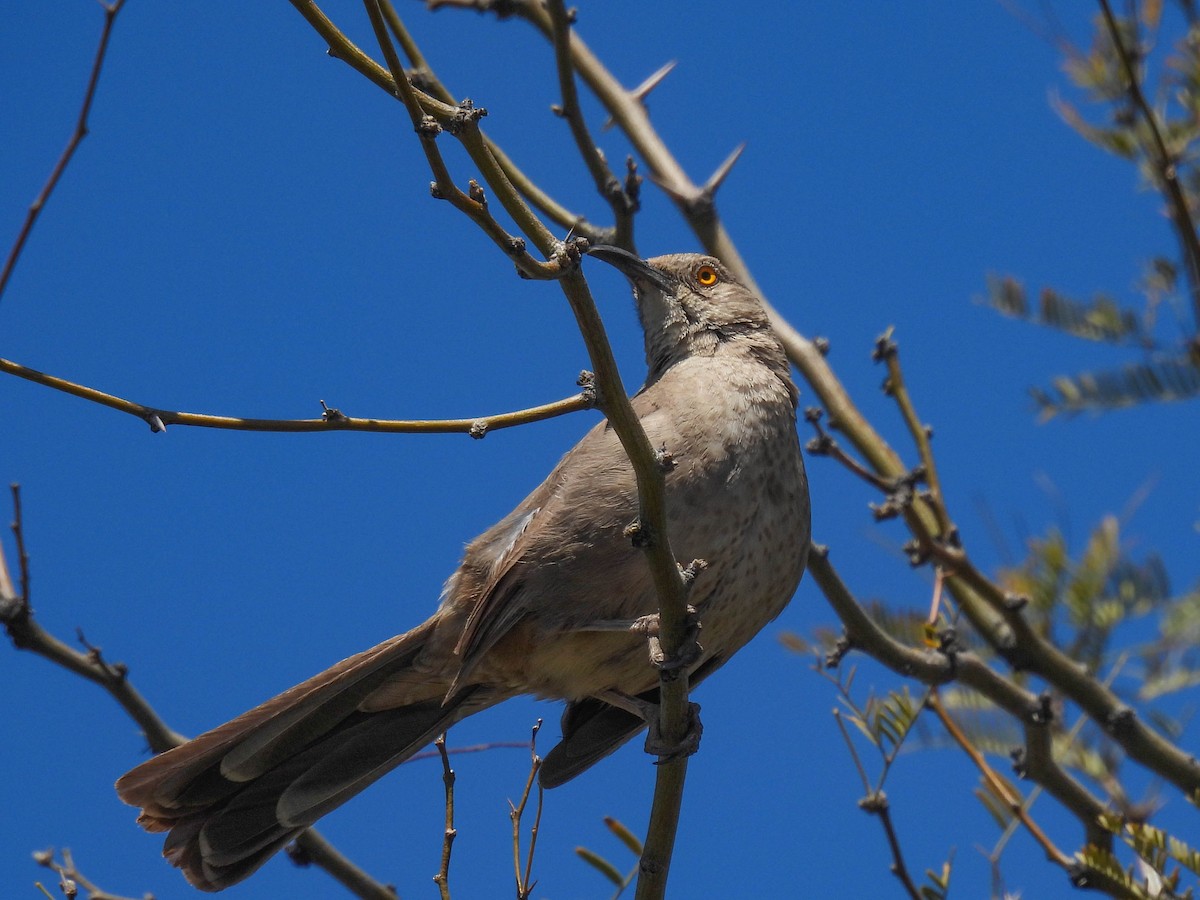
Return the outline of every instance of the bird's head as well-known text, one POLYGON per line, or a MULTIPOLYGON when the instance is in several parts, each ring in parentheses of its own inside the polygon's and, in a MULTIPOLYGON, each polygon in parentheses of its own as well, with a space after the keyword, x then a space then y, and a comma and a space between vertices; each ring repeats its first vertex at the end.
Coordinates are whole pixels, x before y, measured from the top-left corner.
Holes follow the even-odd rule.
POLYGON ((655 380, 672 365, 687 357, 716 355, 724 349, 770 357, 764 361, 787 368, 786 360, 760 300, 748 289, 715 257, 697 254, 671 254, 644 260, 620 248, 602 245, 591 247, 589 255, 612 265, 628 277, 632 284, 644 333, 650 382, 655 380))

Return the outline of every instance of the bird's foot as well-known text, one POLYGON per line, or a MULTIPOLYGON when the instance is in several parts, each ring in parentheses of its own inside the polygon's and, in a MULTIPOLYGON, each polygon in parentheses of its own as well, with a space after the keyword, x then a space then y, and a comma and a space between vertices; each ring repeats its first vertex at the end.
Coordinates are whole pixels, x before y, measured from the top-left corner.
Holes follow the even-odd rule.
POLYGON ((616 691, 606 691, 596 696, 609 704, 625 710, 642 719, 649 728, 644 747, 647 753, 658 757, 657 764, 663 764, 692 755, 698 750, 703 729, 699 715, 700 705, 689 701, 687 730, 679 741, 668 741, 663 737, 660 726, 660 706, 655 702, 616 691))
POLYGON ((648 721, 648 731, 645 743, 645 752, 658 757, 655 765, 661 765, 693 755, 698 751, 703 729, 699 715, 700 705, 689 701, 687 729, 681 740, 673 742, 665 741, 661 732, 657 715, 648 721))
POLYGON ((629 630, 635 633, 644 635, 647 639, 651 664, 661 671, 670 672, 689 667, 699 659, 704 650, 697 640, 701 627, 696 608, 689 605, 687 609, 687 631, 678 654, 668 657, 662 647, 659 639, 660 629, 660 618, 658 613, 643 616, 633 621, 629 626, 629 630))

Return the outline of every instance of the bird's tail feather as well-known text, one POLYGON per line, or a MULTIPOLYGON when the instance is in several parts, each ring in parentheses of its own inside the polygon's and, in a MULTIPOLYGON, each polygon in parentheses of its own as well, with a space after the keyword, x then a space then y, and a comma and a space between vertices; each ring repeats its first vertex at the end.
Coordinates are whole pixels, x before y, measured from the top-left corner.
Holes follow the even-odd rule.
POLYGON ((420 700, 390 709, 363 712, 359 705, 383 683, 412 668, 433 625, 427 624, 350 658, 219 727, 136 767, 116 783, 121 800, 144 809, 138 821, 149 831, 168 831, 163 853, 198 889, 218 891, 248 876, 304 828, 344 802, 421 749, 439 733, 463 717, 504 699, 483 687, 466 686, 444 701, 445 684, 423 684, 420 700))

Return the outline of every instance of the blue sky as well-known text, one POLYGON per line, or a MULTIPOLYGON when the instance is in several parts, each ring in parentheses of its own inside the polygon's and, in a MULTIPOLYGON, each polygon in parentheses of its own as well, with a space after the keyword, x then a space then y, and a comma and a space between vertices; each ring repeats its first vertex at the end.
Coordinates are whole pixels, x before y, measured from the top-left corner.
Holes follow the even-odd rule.
MULTIPOLYGON (((834 367, 864 410, 911 462, 913 454, 869 356, 874 336, 894 324, 908 382, 934 438, 948 499, 973 554, 990 569, 1055 523, 1079 546, 1094 522, 1151 488, 1122 529, 1134 552, 1160 551, 1180 590, 1197 581, 1196 418, 1186 406, 1162 406, 1038 426, 1024 388, 1061 373, 1126 361, 1116 352, 1001 318, 975 302, 992 271, 1083 298, 1103 289, 1129 301, 1144 259, 1174 249, 1156 197, 1141 190, 1132 169, 1082 142, 1049 108, 1049 92, 1066 89, 1056 50, 997 3, 816 4, 634 3, 581 4, 580 33, 629 86, 672 58, 680 65, 650 101, 654 123, 698 182, 742 140, 749 148, 719 196, 723 218, 771 300, 804 333, 829 337, 834 367), (978 510, 989 509, 1007 542, 998 547, 978 510)), ((37 227, 0 306, 0 356, 154 406, 234 415, 311 418, 322 399, 350 414, 394 418, 476 416, 568 396, 587 359, 562 295, 551 285, 526 283, 466 219, 428 197, 429 174, 402 108, 335 60, 289 4, 202 4, 183 17, 168 6, 131 3, 119 19, 86 140, 37 227)), ((38 619, 68 640, 77 627, 117 661, 175 729, 195 734, 428 615, 465 542, 510 510, 599 415, 591 412, 489 436, 265 435, 178 428, 153 436, 139 421, 12 378, 0 379, 0 478, 22 483, 38 619)), ((671 889, 674 896, 889 896, 896 890, 882 833, 855 805, 862 791, 830 715, 835 693, 776 638, 834 621, 820 594, 807 579, 786 613, 703 690, 705 745, 692 764, 671 889)), ((113 893, 190 896, 110 788, 113 779, 144 757, 142 737, 105 694, 38 659, 2 650, 5 779, 0 780, 0 894, 33 897, 32 849, 68 845, 85 874, 113 893)), ((486 128, 529 173, 590 218, 604 218, 563 125, 547 112, 556 97, 548 48, 525 25, 402 3, 400 8, 450 90, 489 108, 486 128)), ((21 4, 6 13, 7 49, 0 61, 0 243, 6 247, 71 131, 101 23, 94 3, 21 4)), ((321 822, 321 831, 405 897, 432 896, 442 828, 440 769, 418 760, 321 822)), ((633 865, 601 823, 606 814, 643 829, 654 771, 636 746, 545 798, 535 897, 608 897, 606 884, 572 854, 580 843, 633 865)), ((976 776, 956 754, 905 757, 887 788, 912 870, 937 867, 954 846, 959 891, 982 896, 989 873, 974 847, 996 838, 989 816, 969 797, 976 776)), ((924 608, 930 583, 897 562, 898 528, 872 526, 865 504, 876 497, 828 460, 810 459, 815 531, 859 595, 924 608)), ((505 750, 459 758, 455 896, 505 896, 511 881, 508 804, 525 783, 526 756, 505 750)), ((642 381, 641 339, 622 278, 599 270, 591 279, 629 388, 642 381)), ((521 740, 543 715, 543 750, 557 737, 557 707, 515 701, 456 728, 451 744, 521 740)), ((334 896, 326 877, 278 859, 228 897, 334 896)), ((648 184, 638 243, 648 255, 696 246, 664 197, 648 184)), ((1064 879, 1019 835, 1006 868, 1010 886, 1041 897, 1064 892, 1064 879)), ((326 7, 365 46, 370 35, 359 3, 326 7)), ((1085 41, 1091 6, 1061 4, 1069 34, 1085 41)), ((476 174, 448 139, 442 145, 461 184, 476 174)), ((1074 849, 1078 829, 1047 813, 1056 840, 1074 849)), ((616 134, 599 138, 612 160, 627 152, 616 134)), ((865 664, 860 687, 893 681, 865 664)))

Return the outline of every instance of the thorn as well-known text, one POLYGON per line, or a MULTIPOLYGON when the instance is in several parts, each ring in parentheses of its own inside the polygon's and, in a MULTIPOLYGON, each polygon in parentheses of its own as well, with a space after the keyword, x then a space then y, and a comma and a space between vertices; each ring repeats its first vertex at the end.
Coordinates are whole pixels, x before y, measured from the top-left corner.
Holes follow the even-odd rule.
POLYGON ((671 60, 661 67, 630 92, 637 101, 644 104, 647 97, 673 70, 677 65, 677 60, 671 60))
MULTIPOLYGON (((671 60, 651 75, 635 88, 628 92, 631 97, 646 108, 646 98, 666 77, 677 66, 677 61, 671 60)), ((610 115, 601 126, 602 132, 609 129, 616 123, 610 115)))
POLYGON ((702 188, 702 192, 707 198, 710 203, 717 191, 731 172, 733 167, 736 163, 746 148, 747 143, 742 141, 712 175, 702 188))

